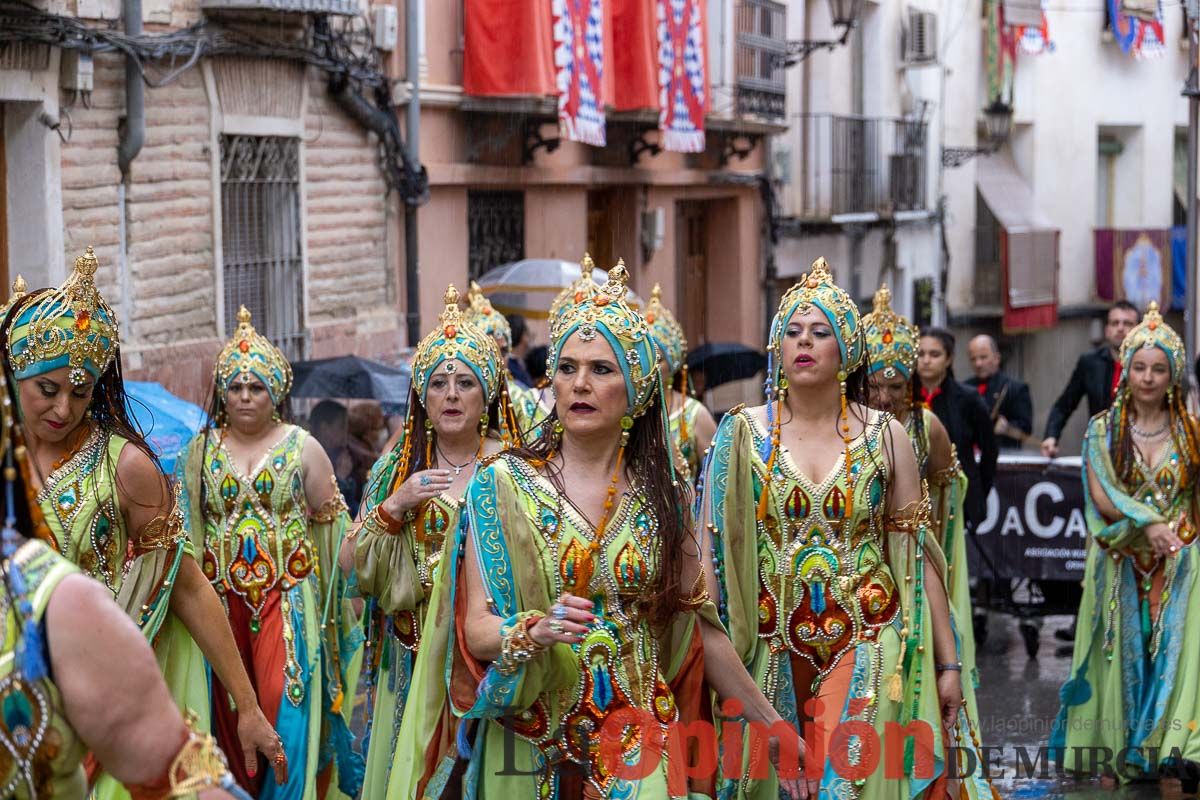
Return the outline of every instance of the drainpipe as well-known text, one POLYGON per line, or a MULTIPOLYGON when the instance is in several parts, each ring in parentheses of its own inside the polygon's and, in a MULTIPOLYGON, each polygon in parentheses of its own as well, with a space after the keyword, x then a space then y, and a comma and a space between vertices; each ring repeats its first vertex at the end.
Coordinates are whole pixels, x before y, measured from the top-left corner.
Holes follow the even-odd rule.
MULTIPOLYGON (((125 73, 126 113, 119 127, 118 163, 122 178, 118 186, 120 264, 121 310, 126 322, 128 336, 132 307, 130 292, 126 205, 130 166, 143 146, 145 133, 144 83, 137 63, 126 54, 125 73)), ((126 36, 140 36, 142 32, 142 0, 122 0, 122 13, 126 36)))
MULTIPOLYGON (((409 100, 406 110, 406 143, 411 163, 420 164, 419 152, 420 138, 420 21, 422 0, 406 0, 405 38, 405 66, 406 80, 409 85, 409 100)), ((407 338, 409 346, 414 346, 420 341, 422 333, 421 329, 419 279, 418 214, 416 204, 405 203, 405 250, 406 268, 407 338)))

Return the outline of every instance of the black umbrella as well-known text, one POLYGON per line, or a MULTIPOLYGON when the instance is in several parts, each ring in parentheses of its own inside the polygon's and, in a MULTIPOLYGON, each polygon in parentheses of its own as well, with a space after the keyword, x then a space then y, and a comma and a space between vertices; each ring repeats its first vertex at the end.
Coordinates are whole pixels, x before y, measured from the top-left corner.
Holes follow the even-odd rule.
POLYGON ((701 345, 690 352, 687 358, 688 372, 704 374, 703 386, 706 391, 728 382, 751 378, 765 369, 767 362, 766 354, 742 344, 730 342, 720 342, 701 345))
POLYGON ((291 396, 305 398, 373 399, 390 404, 406 404, 411 378, 410 367, 395 367, 356 356, 349 355, 338 357, 293 363, 294 382, 291 396))

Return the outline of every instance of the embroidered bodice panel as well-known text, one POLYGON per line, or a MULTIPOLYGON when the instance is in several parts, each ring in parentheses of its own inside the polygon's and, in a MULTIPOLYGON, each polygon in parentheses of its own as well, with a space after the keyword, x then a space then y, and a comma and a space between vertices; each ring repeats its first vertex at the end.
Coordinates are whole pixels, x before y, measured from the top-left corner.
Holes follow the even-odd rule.
POLYGON ((204 502, 205 536, 202 564, 205 575, 228 601, 233 595, 245 603, 257 620, 270 590, 288 590, 303 581, 314 569, 316 555, 308 534, 310 510, 305 490, 302 459, 306 431, 291 425, 278 442, 271 447, 248 474, 243 476, 223 445, 220 434, 208 437, 202 474, 204 502))
POLYGON ((851 443, 849 470, 843 453, 823 480, 816 483, 798 469, 785 447, 780 449, 768 480, 762 455, 768 434, 745 409, 739 413, 752 432, 756 451, 751 460, 758 492, 767 484, 769 493, 765 519, 757 523, 759 570, 759 634, 775 651, 786 649, 809 661, 822 676, 835 667, 842 655, 864 641, 876 641, 881 629, 897 617, 900 600, 895 580, 885 558, 886 550, 882 523, 888 478, 882 435, 891 416, 876 413, 862 434, 851 443))
POLYGON ((105 584, 115 594, 120 590, 129 544, 129 537, 117 494, 115 473, 118 459, 128 440, 95 427, 78 452, 50 474, 37 496, 37 501, 54 539, 50 544, 63 556, 91 577, 105 584))
MULTIPOLYGON (((647 711, 664 727, 677 718, 674 696, 661 675, 659 641, 641 612, 640 601, 655 578, 659 544, 657 519, 635 486, 615 506, 596 555, 589 589, 597 619, 581 643, 572 646, 580 661, 580 680, 575 688, 556 698, 557 719, 548 719, 547 704, 540 702, 514 720, 517 733, 533 741, 550 761, 563 757, 595 767, 594 782, 603 789, 611 779, 598 765, 593 750, 596 743, 573 736, 555 738, 560 732, 599 731, 608 716, 620 708, 631 707, 647 711)), ((556 487, 518 456, 502 457, 514 484, 521 513, 535 532, 550 597, 557 597, 576 581, 585 560, 593 558, 588 547, 595 533, 594 527, 556 487)))

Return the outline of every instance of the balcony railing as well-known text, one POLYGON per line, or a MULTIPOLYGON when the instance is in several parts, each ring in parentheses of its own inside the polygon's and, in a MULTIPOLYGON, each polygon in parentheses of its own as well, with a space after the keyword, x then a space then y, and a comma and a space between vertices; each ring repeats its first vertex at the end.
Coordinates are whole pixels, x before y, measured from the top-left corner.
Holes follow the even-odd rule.
POLYGON ((201 0, 201 8, 208 10, 235 11, 267 11, 303 14, 330 14, 348 16, 357 15, 362 10, 358 0, 201 0))
POLYGON ((787 194, 788 215, 797 219, 813 221, 829 220, 840 215, 869 214, 891 215, 897 212, 925 210, 928 161, 927 123, 918 120, 812 114, 797 116, 787 135, 787 147, 793 165, 790 190, 787 194))
POLYGON ((787 52, 786 29, 786 4, 772 0, 739 0, 736 9, 736 36, 735 69, 737 112, 739 116, 751 116, 773 121, 783 121, 786 111, 786 86, 783 60, 787 52))

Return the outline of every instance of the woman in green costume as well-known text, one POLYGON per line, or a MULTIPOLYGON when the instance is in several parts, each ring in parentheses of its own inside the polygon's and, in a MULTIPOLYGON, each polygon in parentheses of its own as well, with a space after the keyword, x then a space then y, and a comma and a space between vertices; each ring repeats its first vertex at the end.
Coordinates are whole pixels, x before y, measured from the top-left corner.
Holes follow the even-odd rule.
POLYGON ((462 319, 456 290, 450 285, 437 328, 421 340, 413 360, 413 377, 405 425, 372 469, 355 533, 357 589, 369 602, 367 681, 370 713, 365 800, 385 797, 402 718, 408 701, 413 663, 422 641, 425 612, 445 540, 458 526, 466 489, 478 461, 502 450, 515 432, 503 422, 510 417, 504 388, 504 362, 491 335, 462 319))
MULTIPOLYGON (((480 467, 470 485, 462 523, 448 544, 433 591, 388 790, 388 798, 540 798, 561 800, 634 797, 655 800, 689 794, 686 782, 668 786, 668 756, 655 753, 655 743, 674 722, 703 720, 709 709, 706 685, 742 704, 746 718, 769 725, 780 721, 738 662, 705 597, 699 544, 690 531, 686 486, 675 478, 667 450, 665 412, 654 345, 644 319, 624 302, 628 273, 618 264, 602 288, 555 317, 549 366, 556 403, 542 436, 527 448, 506 451, 480 467), (623 765, 639 765, 634 776, 623 765)), ((792 797, 808 796, 794 779, 787 786, 792 797)))
POLYGON ((171 698, 152 651, 142 632, 114 602, 109 588, 81 574, 80 569, 50 548, 45 522, 28 501, 22 471, 14 465, 28 458, 28 449, 13 452, 14 428, 8 382, 0 371, 0 461, 4 462, 3 529, 0 538, 0 737, 4 751, 0 764, 0 796, 25 800, 37 798, 80 798, 86 796, 85 754, 139 799, 200 796, 204 800, 225 800, 240 795, 222 755, 209 737, 192 732, 171 698))
POLYGON ((692 482, 698 479, 702 460, 711 443, 716 431, 716 424, 711 414, 705 406, 687 393, 689 388, 686 363, 687 343, 682 327, 661 301, 662 291, 660 284, 655 284, 645 316, 661 360, 663 382, 668 400, 671 440, 677 468, 687 481, 692 482))
POLYGON ((947 561, 947 586, 965 677, 963 687, 967 710, 972 721, 978 719, 974 693, 978 683, 970 590, 965 543, 963 506, 967 482, 945 428, 931 410, 918 401, 919 381, 914 375, 919 330, 904 317, 895 313, 890 304, 890 292, 885 284, 876 293, 873 300, 873 311, 862 319, 869 364, 869 406, 890 413, 904 425, 914 449, 922 479, 928 483, 933 522, 938 532, 938 540, 947 561))
MULTIPOLYGON (((204 656, 231 687, 242 713, 237 723, 245 749, 236 750, 239 762, 256 762, 256 749, 274 758, 280 751, 277 736, 260 709, 228 627, 223 621, 219 602, 182 535, 166 480, 149 446, 129 421, 120 367, 117 318, 94 285, 98 260, 89 246, 62 287, 26 293, 18 285, 5 315, 3 346, 7 374, 15 380, 20 422, 15 435, 30 502, 45 524, 39 527, 49 545, 88 575, 103 583, 153 644, 167 684, 180 708, 207 718, 204 656)), ((103 775, 96 793, 102 797, 124 797, 122 788, 103 775)), ((282 779, 287 763, 280 760, 275 778, 282 779)))
MULTIPOLYGON (((867 355, 857 307, 833 281, 822 258, 784 297, 770 329, 769 404, 732 412, 722 421, 708 459, 701 507, 705 533, 712 541, 720 612, 743 664, 785 720, 804 729, 806 745, 825 756, 812 762, 806 775, 820 781, 820 797, 891 798, 992 797, 991 787, 974 776, 956 782, 943 760, 947 745, 971 744, 957 722, 962 701, 961 668, 943 580, 945 565, 921 490, 919 470, 904 427, 889 415, 866 408, 867 355), (884 734, 889 721, 914 726, 917 735, 899 743, 884 734)), ((722 791, 744 798, 776 798, 776 779, 747 776, 727 784, 722 791)))
POLYGON ((1103 747, 1117 755, 1116 772, 1102 775, 1124 781, 1166 775, 1182 775, 1194 793, 1200 758, 1200 734, 1195 722, 1200 716, 1195 677, 1200 673, 1200 649, 1186 631, 1194 626, 1200 595, 1200 564, 1194 542, 1197 523, 1197 480, 1200 469, 1200 426, 1185 406, 1186 363, 1183 343, 1151 303, 1141 323, 1126 336, 1120 352, 1122 371, 1112 408, 1091 419, 1083 445, 1085 516, 1095 546, 1089 548, 1074 651, 1073 675, 1061 691, 1062 704, 1051 743, 1071 771, 1086 775, 1099 769, 1093 755, 1103 747))
MULTIPOLYGON (((177 460, 180 502, 191 543, 201 555, 204 576, 218 592, 244 667, 252 677, 260 704, 279 733, 289 769, 284 783, 264 782, 260 770, 233 765, 239 784, 256 797, 286 800, 341 794, 357 796, 363 765, 348 728, 357 677, 355 666, 362 638, 347 593, 348 558, 338 565, 351 521, 325 450, 305 430, 283 421, 281 412, 291 387, 293 371, 284 355, 252 326, 250 312, 243 306, 237 315, 238 327, 213 364, 212 424, 194 437, 177 460)), ((212 725, 218 742, 226 749, 238 748, 241 732, 235 722, 236 699, 218 675, 212 682, 212 725)))
POLYGON ((467 306, 464 316, 467 322, 493 338, 501 354, 501 363, 504 367, 504 380, 500 389, 508 395, 507 403, 513 411, 515 429, 524 437, 532 432, 546 418, 547 410, 540 404, 540 392, 534 389, 521 386, 507 369, 508 357, 512 344, 512 330, 505 316, 495 310, 479 285, 472 280, 468 293, 467 306))

